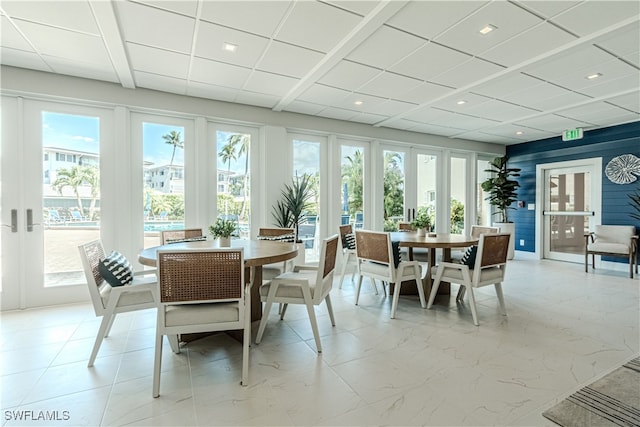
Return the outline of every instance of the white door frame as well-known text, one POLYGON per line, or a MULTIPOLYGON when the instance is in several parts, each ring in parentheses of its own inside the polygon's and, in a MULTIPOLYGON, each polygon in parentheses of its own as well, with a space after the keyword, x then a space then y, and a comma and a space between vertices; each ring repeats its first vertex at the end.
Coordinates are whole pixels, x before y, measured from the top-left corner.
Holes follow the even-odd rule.
POLYGON ((594 215, 590 217, 590 229, 593 225, 601 223, 602 189, 602 157, 575 160, 541 164, 536 165, 536 201, 535 218, 536 240, 535 259, 543 259, 544 255, 545 235, 543 212, 545 208, 545 171, 553 169, 583 167, 590 168, 591 176, 591 204, 594 215))

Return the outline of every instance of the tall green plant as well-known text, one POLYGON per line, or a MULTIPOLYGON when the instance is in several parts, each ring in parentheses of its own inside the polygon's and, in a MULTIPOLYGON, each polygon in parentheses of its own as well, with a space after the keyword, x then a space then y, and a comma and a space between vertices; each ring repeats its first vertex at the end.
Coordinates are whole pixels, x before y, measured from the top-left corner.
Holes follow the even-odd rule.
POLYGON ((634 213, 630 213, 630 216, 635 219, 640 220, 640 187, 637 188, 635 192, 628 195, 628 196, 631 200, 628 204, 633 207, 636 212, 634 213))
POLYGON ((285 228, 294 228, 297 240, 299 224, 306 219, 306 212, 314 195, 311 179, 311 175, 305 174, 300 177, 297 176, 293 179, 291 184, 285 184, 284 189, 281 191, 282 199, 277 201, 273 209, 272 215, 277 226, 285 228))
POLYGON ((517 168, 508 168, 507 165, 508 158, 505 156, 495 158, 489 162, 490 169, 485 169, 485 172, 489 172, 493 175, 481 184, 482 189, 490 194, 487 198, 491 205, 495 206, 497 210, 494 214, 500 215, 501 222, 505 223, 509 222, 508 215, 508 210, 513 209, 510 205, 517 200, 517 195, 516 190, 519 186, 518 181, 511 178, 519 177, 521 169, 517 168))

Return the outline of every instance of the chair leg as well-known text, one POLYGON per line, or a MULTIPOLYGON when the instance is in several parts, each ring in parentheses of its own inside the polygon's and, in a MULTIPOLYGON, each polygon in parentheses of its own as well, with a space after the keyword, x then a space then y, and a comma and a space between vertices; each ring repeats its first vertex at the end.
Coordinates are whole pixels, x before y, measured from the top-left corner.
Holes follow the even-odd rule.
POLYGON ((416 274, 416 280, 415 280, 418 292, 421 305, 422 309, 426 308, 426 302, 423 285, 422 284, 418 277, 420 277, 419 272, 419 270, 416 274))
POLYGON ((273 303, 271 301, 267 300, 265 304, 261 320, 259 326, 258 331, 255 342, 258 344, 260 343, 265 329, 267 320, 273 303))
POLYGON ((342 263, 341 275, 339 283, 339 289, 342 289, 343 281, 344 281, 344 277, 349 258, 349 254, 345 254, 342 258, 343 264, 342 263))
POLYGON ((167 338, 169 342, 170 346, 172 350, 175 354, 180 354, 181 350, 179 345, 178 336, 174 334, 170 334, 172 335, 167 335, 167 338))
POLYGON ((363 279, 363 277, 364 276, 360 275, 358 281, 356 289, 355 304, 356 305, 358 305, 361 287, 363 279))
POLYGON ((104 337, 108 337, 110 333, 110 331, 112 327, 116 316, 115 315, 111 315, 110 318, 109 324, 107 326, 104 337))
POLYGON ((629 256, 629 268, 630 276, 631 280, 633 278, 634 264, 634 255, 632 251, 630 251, 629 256))
POLYGON ((494 284, 496 292, 499 302, 502 314, 505 316, 507 315, 506 310, 501 283, 497 283, 495 284, 494 284))
POLYGON ((280 320, 284 320, 284 316, 285 316, 288 305, 287 303, 281 303, 280 306, 281 307, 280 314, 280 320))
MULTIPOLYGON (((394 290, 392 306, 391 314, 390 318, 395 320, 395 316, 400 292, 401 285, 401 281, 397 282, 399 283, 395 283, 394 290)), ((384 288, 384 283, 383 286, 384 288)))
POLYGON ((475 326, 479 326, 475 298, 472 286, 467 286, 468 288, 469 298, 469 302, 471 309, 473 320, 475 326))
POLYGON ((159 332, 156 333, 155 354, 154 362, 153 385, 153 397, 155 398, 159 397, 160 378, 161 370, 161 364, 163 341, 163 335, 159 332))
POLYGON ((333 326, 335 326, 335 320, 332 305, 331 301, 330 296, 328 293, 325 299, 328 311, 332 325, 333 326))
POLYGON ((461 302, 463 302, 464 296, 466 292, 466 287, 462 285, 460 285, 456 298, 456 301, 461 302))
POLYGON ((439 269, 436 272, 436 276, 433 283, 432 287, 430 291, 429 299, 427 305, 427 309, 431 308, 432 305, 435 299, 441 280, 443 274, 443 270, 439 269))
POLYGON ((313 302, 311 301, 310 294, 308 299, 306 305, 308 313, 316 344, 318 353, 322 353, 322 348, 319 333, 313 302))
MULTIPOLYGON (((242 373, 241 386, 248 386, 249 350, 251 338, 251 319, 250 306, 246 306, 245 309, 244 323, 243 338, 243 354, 242 369, 242 373)), ((250 297, 245 294, 245 300, 250 302, 250 297)))
POLYGON ((107 313, 109 314, 104 314, 99 329, 88 363, 88 368, 93 366, 102 342, 107 333, 109 326, 113 323, 113 319, 116 315, 112 313, 107 313))

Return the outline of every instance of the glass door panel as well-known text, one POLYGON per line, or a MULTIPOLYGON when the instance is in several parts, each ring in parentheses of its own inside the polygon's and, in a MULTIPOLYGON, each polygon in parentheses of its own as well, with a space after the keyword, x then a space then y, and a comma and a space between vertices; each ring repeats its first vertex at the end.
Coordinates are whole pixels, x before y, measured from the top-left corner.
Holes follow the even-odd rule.
POLYGON ((561 169, 549 169, 545 171, 545 208, 544 212, 545 234, 545 257, 554 259, 574 261, 582 261, 584 252, 584 232, 589 230, 589 222, 593 214, 593 207, 591 199, 592 187, 590 170, 580 167, 561 169))
POLYGON ((160 123, 142 122, 143 172, 143 199, 141 203, 144 221, 144 248, 156 246, 160 243, 160 232, 164 230, 179 229, 185 228, 185 190, 184 141, 185 129, 181 126, 160 123))
POLYGON ((458 157, 451 157, 450 166, 450 232, 454 234, 462 234, 465 229, 465 201, 467 197, 466 193, 467 159, 458 157))
POLYGON ((341 218, 340 225, 351 224, 359 228, 363 228, 364 214, 364 201, 363 196, 364 174, 364 150, 362 147, 346 145, 342 144, 341 149, 341 218))
POLYGON ((397 231, 399 222, 405 220, 405 165, 406 153, 402 151, 390 150, 383 150, 383 198, 384 220, 384 231, 397 231))
POLYGON ((251 211, 250 184, 250 164, 251 134, 224 130, 216 130, 217 170, 217 200, 216 205, 219 218, 230 220, 236 223, 235 238, 249 239, 251 227, 250 216, 251 211))
POLYGON ((306 262, 317 262, 319 258, 319 245, 320 237, 319 228, 321 219, 319 215, 320 209, 321 182, 320 178, 321 156, 321 146, 320 142, 303 139, 299 137, 295 137, 292 141, 293 145, 293 163, 294 179, 299 178, 306 174, 310 177, 310 185, 312 189, 313 197, 308 207, 306 214, 306 219, 299 226, 299 238, 304 242, 305 250, 305 258, 306 262))

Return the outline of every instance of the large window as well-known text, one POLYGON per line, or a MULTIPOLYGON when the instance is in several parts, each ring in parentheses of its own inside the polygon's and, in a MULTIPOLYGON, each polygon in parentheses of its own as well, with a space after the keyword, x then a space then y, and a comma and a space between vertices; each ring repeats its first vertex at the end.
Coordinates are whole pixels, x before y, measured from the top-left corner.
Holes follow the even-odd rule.
POLYGON ((304 242, 306 261, 317 262, 319 255, 319 212, 321 184, 320 178, 321 144, 316 141, 311 141, 294 137, 293 142, 293 163, 294 179, 307 175, 310 177, 310 182, 313 196, 310 204, 305 216, 303 223, 299 225, 299 238, 304 242))
POLYGON ((158 123, 142 122, 143 151, 143 176, 144 194, 141 203, 144 213, 145 248, 159 244, 159 233, 164 230, 185 228, 185 186, 184 155, 184 127, 158 123))
POLYGON ((246 239, 250 237, 250 214, 251 210, 250 201, 250 157, 251 135, 246 133, 216 130, 217 171, 217 198, 216 203, 218 216, 236 222, 237 226, 235 236, 246 239))
POLYGON ((80 259, 77 255, 77 245, 100 238, 100 171, 99 167, 100 121, 98 117, 64 114, 45 111, 42 114, 42 146, 43 152, 42 199, 44 226, 44 286, 48 287, 75 284, 81 282, 84 278, 80 259))
POLYGON ((467 159, 459 157, 452 157, 450 163, 450 232, 456 234, 462 234, 465 228, 465 201, 467 198, 467 187, 466 183, 467 171, 467 159))
POLYGON ((363 193, 365 162, 364 161, 364 149, 361 147, 342 144, 341 147, 341 192, 340 196, 341 204, 341 220, 340 224, 352 224, 359 228, 363 226, 364 214, 364 200, 363 193))
POLYGON ((383 150, 383 184, 384 190, 383 194, 384 228, 385 231, 396 231, 398 228, 398 223, 404 219, 404 210, 405 172, 405 153, 399 151, 383 150))

